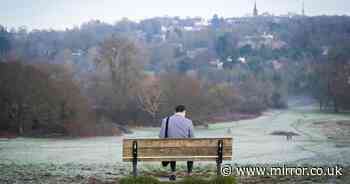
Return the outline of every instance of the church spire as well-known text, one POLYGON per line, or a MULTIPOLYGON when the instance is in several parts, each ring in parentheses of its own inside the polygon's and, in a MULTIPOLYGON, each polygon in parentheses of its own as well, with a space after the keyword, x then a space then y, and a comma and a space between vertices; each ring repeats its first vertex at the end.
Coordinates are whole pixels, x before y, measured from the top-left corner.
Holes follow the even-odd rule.
POLYGON ((305 11, 304 0, 302 3, 302 16, 305 16, 305 11))
POLYGON ((258 16, 258 12, 256 0, 255 1, 253 13, 253 16, 256 16, 254 17, 258 16))

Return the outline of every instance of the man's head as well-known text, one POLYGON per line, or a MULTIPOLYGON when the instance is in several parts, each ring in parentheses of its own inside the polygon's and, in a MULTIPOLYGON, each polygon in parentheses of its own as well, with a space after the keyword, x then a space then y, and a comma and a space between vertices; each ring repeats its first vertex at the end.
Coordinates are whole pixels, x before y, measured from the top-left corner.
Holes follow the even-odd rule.
POLYGON ((185 116, 186 114, 186 107, 183 105, 179 105, 177 106, 176 106, 175 110, 176 114, 179 114, 185 116))

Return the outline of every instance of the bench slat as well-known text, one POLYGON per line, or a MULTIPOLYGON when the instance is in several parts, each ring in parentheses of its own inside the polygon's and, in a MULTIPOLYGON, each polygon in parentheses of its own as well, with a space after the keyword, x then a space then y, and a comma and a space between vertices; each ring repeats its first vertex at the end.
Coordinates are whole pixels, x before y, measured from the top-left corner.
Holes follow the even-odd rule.
MULTIPOLYGON (((167 156, 171 155, 172 156, 215 156, 217 155, 217 148, 215 147, 207 147, 189 148, 184 147, 180 148, 176 147, 177 148, 164 148, 158 147, 160 148, 139 148, 138 151, 138 155, 143 156, 151 156, 156 157, 167 156)), ((223 152, 223 156, 232 156, 232 149, 227 147, 225 148, 224 146, 223 152)), ((132 155, 131 151, 129 151, 126 150, 122 152, 125 157, 132 157, 132 155)))
POLYGON ((165 161, 169 160, 184 161, 188 160, 201 161, 209 161, 216 160, 217 156, 217 148, 219 140, 223 140, 223 160, 232 160, 232 138, 194 138, 190 139, 123 139, 123 161, 132 161, 132 142, 136 140, 138 143, 138 161, 165 161))
MULTIPOLYGON (((161 161, 216 161, 217 157, 218 156, 185 156, 183 157, 177 156, 170 157, 172 156, 165 157, 138 157, 138 161, 150 162, 161 161)), ((125 162, 130 162, 132 161, 132 157, 124 157, 123 160, 125 162)), ((232 160, 232 156, 225 156, 224 155, 223 160, 232 160)))
POLYGON ((123 147, 127 148, 131 148, 132 146, 132 141, 137 140, 139 144, 139 147, 181 147, 185 146, 190 147, 199 147, 208 146, 217 147, 217 145, 219 140, 223 140, 223 144, 225 148, 225 146, 231 146, 232 148, 232 138, 193 138, 189 139, 124 139, 123 142, 123 147))

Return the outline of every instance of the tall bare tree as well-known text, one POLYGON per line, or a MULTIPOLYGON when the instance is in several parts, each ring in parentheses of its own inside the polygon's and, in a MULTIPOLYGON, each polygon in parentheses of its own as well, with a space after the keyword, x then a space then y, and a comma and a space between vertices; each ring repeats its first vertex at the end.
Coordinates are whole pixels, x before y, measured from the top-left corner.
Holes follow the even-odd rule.
POLYGON ((136 57, 138 50, 135 44, 131 41, 127 39, 123 38, 116 38, 115 37, 106 40, 102 45, 100 49, 100 56, 96 60, 98 64, 104 64, 108 66, 110 71, 113 82, 114 83, 115 91, 126 95, 128 89, 132 88, 135 81, 132 76, 139 76, 140 74, 136 61, 136 57))
POLYGON ((149 77, 148 79, 144 80, 144 81, 140 86, 137 95, 139 104, 141 108, 142 109, 146 112, 151 115, 154 122, 154 124, 157 120, 157 113, 158 113, 160 109, 162 92, 160 88, 160 84, 159 79, 157 79, 153 77, 149 77))
MULTIPOLYGON (((111 79, 112 92, 112 96, 108 97, 110 99, 113 113, 115 116, 115 114, 120 118, 128 113, 124 111, 130 111, 130 105, 135 105, 137 87, 141 79, 143 78, 142 73, 142 67, 140 55, 140 48, 137 47, 135 42, 126 38, 116 37, 111 37, 103 42, 100 47, 95 61, 100 71, 105 71, 107 70, 110 75, 111 79)), ((127 119, 122 118, 123 121, 127 119)))

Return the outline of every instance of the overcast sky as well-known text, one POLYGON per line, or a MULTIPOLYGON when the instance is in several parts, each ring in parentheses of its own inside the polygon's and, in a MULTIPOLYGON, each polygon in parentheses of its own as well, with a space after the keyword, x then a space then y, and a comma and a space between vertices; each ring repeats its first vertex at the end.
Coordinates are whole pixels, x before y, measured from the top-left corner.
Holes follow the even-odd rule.
MULTIPOLYGON (((107 22, 112 23, 124 17, 134 20, 138 20, 151 17, 168 15, 169 16, 191 17, 200 16, 206 18, 212 17, 216 12, 219 16, 230 17, 242 16, 251 12, 254 4, 254 0, 51 0, 0 0, 0 24, 9 28, 23 26, 23 25, 30 29, 49 29, 47 28, 59 29, 70 28, 92 19, 98 19, 107 22)), ((350 14, 350 4, 349 0, 305 0, 305 9, 307 15, 339 15, 350 14)), ((289 12, 300 13, 302 5, 302 0, 257 0, 259 12, 269 12, 276 15, 285 14, 289 12)))

